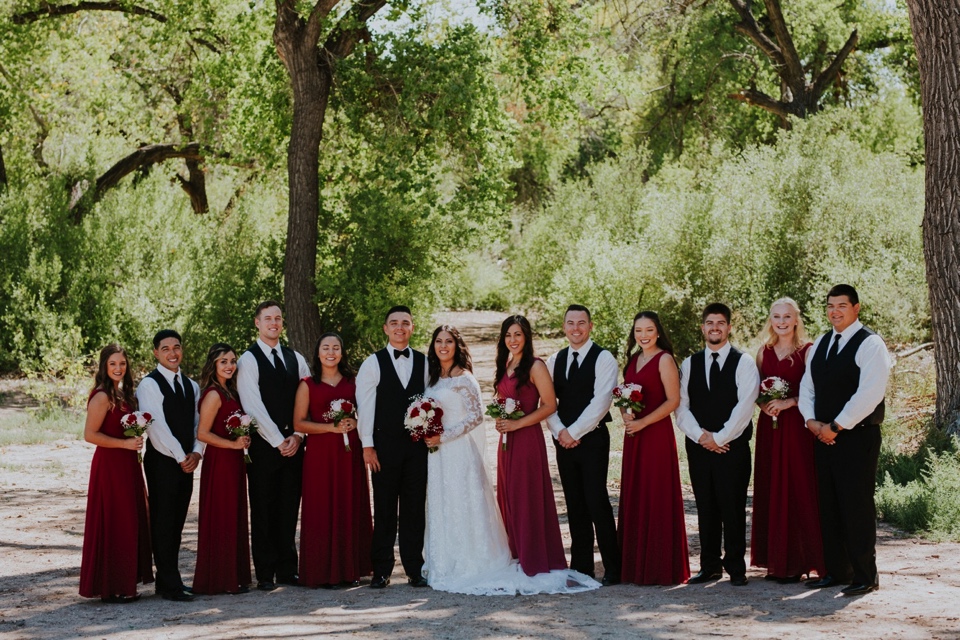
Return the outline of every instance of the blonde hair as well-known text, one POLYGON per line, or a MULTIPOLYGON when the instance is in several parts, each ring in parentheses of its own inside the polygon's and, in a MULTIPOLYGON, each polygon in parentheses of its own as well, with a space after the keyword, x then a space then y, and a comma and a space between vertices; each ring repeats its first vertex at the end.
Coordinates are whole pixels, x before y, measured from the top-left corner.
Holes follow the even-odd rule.
POLYGON ((772 311, 775 306, 780 305, 784 305, 790 307, 795 315, 797 324, 793 338, 793 346, 797 350, 809 341, 808 337, 797 302, 788 297, 783 297, 775 301, 771 304, 767 319, 761 332, 761 338, 765 346, 773 347, 779 340, 779 336, 773 331, 772 322, 772 311))

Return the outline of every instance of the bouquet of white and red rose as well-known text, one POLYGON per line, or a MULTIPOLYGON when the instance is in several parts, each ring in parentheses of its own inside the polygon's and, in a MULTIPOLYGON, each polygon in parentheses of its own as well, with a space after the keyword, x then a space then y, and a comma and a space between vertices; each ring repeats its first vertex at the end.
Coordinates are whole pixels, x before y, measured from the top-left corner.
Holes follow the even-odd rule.
MULTIPOLYGON (((151 414, 147 412, 135 411, 124 415, 121 419, 121 425, 123 428, 123 435, 130 437, 139 437, 143 435, 152 424, 154 420, 151 414)), ((138 462, 143 463, 142 451, 138 451, 138 462)))
MULTIPOLYGON (((614 388, 612 393, 614 406, 625 408, 627 412, 635 416, 644 409, 642 386, 634 383, 624 383, 614 388)), ((631 437, 635 434, 627 433, 631 437)))
MULTIPOLYGON (((331 402, 329 410, 324 414, 323 418, 331 421, 336 427, 343 418, 356 418, 355 406, 350 401, 343 399, 336 399, 331 402)), ((345 451, 351 451, 348 434, 344 432, 343 437, 345 451)))
MULTIPOLYGON (((521 409, 519 400, 512 398, 496 398, 494 403, 487 405, 485 414, 496 419, 500 419, 515 420, 526 415, 521 409)), ((505 432, 502 436, 502 449, 507 450, 507 435, 505 432)))
MULTIPOLYGON (((404 426, 410 434, 412 440, 416 442, 431 437, 441 435, 443 431, 442 419, 443 411, 439 404, 432 398, 421 396, 416 396, 408 408, 404 422, 404 426)), ((436 452, 439 447, 427 447, 430 453, 436 452)))
MULTIPOLYGON (((789 395, 789 384, 782 378, 775 376, 771 376, 764 379, 760 385, 760 393, 756 403, 761 404, 766 404, 773 400, 786 399, 789 395)), ((778 426, 777 416, 772 416, 772 428, 777 430, 778 426)))
MULTIPOLYGON (((226 429, 229 435, 234 439, 241 437, 250 436, 252 431, 256 429, 257 422, 253 417, 238 410, 229 415, 226 420, 226 429)), ((248 464, 252 462, 247 448, 244 448, 244 461, 248 464)))

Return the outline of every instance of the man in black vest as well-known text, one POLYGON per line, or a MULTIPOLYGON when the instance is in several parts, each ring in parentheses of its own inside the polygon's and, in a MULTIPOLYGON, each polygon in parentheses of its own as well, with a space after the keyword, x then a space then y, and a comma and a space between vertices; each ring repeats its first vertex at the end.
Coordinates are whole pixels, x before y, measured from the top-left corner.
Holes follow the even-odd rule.
POLYGON ((702 330, 707 347, 691 356, 681 364, 681 401, 676 413, 677 425, 687 436, 685 442, 697 510, 701 551, 699 572, 688 581, 692 585, 719 579, 725 568, 733 586, 747 585, 745 556, 746 548, 746 501, 751 469, 750 443, 754 405, 759 393, 760 378, 754 359, 733 348, 729 341, 731 326, 731 310, 724 304, 714 303, 706 306, 702 314, 702 330), (721 560, 721 542, 724 553, 721 560))
POLYGON ((399 546, 401 562, 411 586, 426 587, 428 582, 422 577, 427 475, 427 448, 424 442, 413 442, 404 426, 406 410, 413 397, 424 392, 429 378, 425 355, 408 347, 414 328, 410 308, 396 305, 387 312, 383 328, 389 342, 388 346, 368 357, 361 366, 356 377, 358 412, 358 434, 363 445, 364 462, 372 474, 374 513, 374 526, 371 552, 374 575, 370 587, 379 589, 388 586, 395 562, 394 545, 398 535, 398 512, 399 516, 399 546))
POLYGON ((557 464, 566 503, 571 539, 571 569, 595 577, 594 548, 594 533, 604 568, 603 586, 620 583, 621 556, 616 534, 616 525, 606 485, 609 460, 610 438, 607 424, 611 419, 609 412, 613 390, 617 383, 618 365, 611 353, 592 342, 590 336, 593 326, 589 310, 583 305, 570 305, 565 313, 563 326, 569 345, 547 359, 547 367, 553 378, 558 404, 557 412, 547 418, 547 424, 555 438, 557 464))
POLYGON ((153 339, 154 355, 158 362, 157 368, 141 381, 136 392, 140 410, 151 414, 154 422, 148 429, 148 439, 143 463, 148 489, 152 547, 156 569, 156 590, 165 600, 188 601, 193 598, 191 589, 184 585, 178 566, 182 534, 193 489, 193 474, 202 459, 203 444, 196 440, 199 388, 196 382, 182 375, 180 368, 182 357, 181 337, 175 330, 166 329, 158 332, 153 339))
POLYGON ((259 339, 239 358, 237 378, 238 391, 243 410, 257 421, 256 435, 251 438, 250 454, 251 462, 247 469, 251 517, 251 547, 259 591, 272 591, 279 584, 298 585, 298 558, 295 539, 300 504, 303 454, 300 435, 295 433, 293 427, 294 400, 300 379, 310 375, 310 370, 302 355, 278 342, 283 329, 282 308, 278 302, 269 300, 258 305, 254 317, 259 339))
POLYGON ((807 583, 812 589, 850 583, 841 593, 849 596, 866 594, 879 588, 876 560, 876 510, 874 501, 875 479, 881 442, 880 426, 884 417, 884 397, 890 366, 884 341, 859 321, 859 297, 853 286, 836 284, 827 295, 827 316, 834 329, 818 339, 809 351, 806 370, 801 382, 799 408, 808 428, 819 439, 814 449, 818 483, 822 540, 827 575, 807 583))

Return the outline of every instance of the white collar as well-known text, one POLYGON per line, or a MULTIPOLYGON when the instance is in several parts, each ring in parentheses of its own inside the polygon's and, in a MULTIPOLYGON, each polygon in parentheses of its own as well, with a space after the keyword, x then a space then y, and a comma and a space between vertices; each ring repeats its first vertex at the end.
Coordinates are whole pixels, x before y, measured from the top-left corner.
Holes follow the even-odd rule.
POLYGON ((281 343, 277 343, 276 347, 271 347, 266 343, 262 339, 258 338, 257 343, 260 347, 265 356, 269 358, 272 356, 272 350, 276 349, 282 360, 283 358, 281 347, 282 347, 281 343))
POLYGON ((713 353, 718 353, 718 361, 724 361, 732 348, 732 345, 729 340, 718 350, 713 350, 708 346, 705 347, 705 352, 708 356, 713 353))
POLYGON ((863 327, 862 323, 857 319, 849 326, 841 332, 838 333, 835 329, 832 330, 831 335, 831 342, 835 340, 834 336, 839 335, 841 336, 841 342, 845 343, 863 327))
POLYGON ((593 344, 592 338, 588 338, 588 339, 580 348, 576 349, 569 345, 569 349, 571 353, 576 353, 582 356, 578 359, 582 362, 583 358, 589 351, 593 344))
POLYGON ((164 377, 172 388, 174 385, 174 380, 175 376, 179 374, 181 377, 181 384, 183 380, 180 368, 175 372, 170 370, 162 365, 158 364, 157 369, 164 377))

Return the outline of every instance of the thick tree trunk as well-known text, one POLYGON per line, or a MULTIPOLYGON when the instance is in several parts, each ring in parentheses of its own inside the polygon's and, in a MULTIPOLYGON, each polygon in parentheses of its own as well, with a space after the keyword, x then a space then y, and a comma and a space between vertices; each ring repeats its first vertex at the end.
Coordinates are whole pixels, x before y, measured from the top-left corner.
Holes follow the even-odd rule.
POLYGON ((923 225, 924 252, 930 300, 937 378, 937 419, 939 424, 953 433, 960 433, 960 98, 960 13, 955 2, 940 2, 936 0, 907 0, 920 73, 925 141, 925 211, 923 225))

